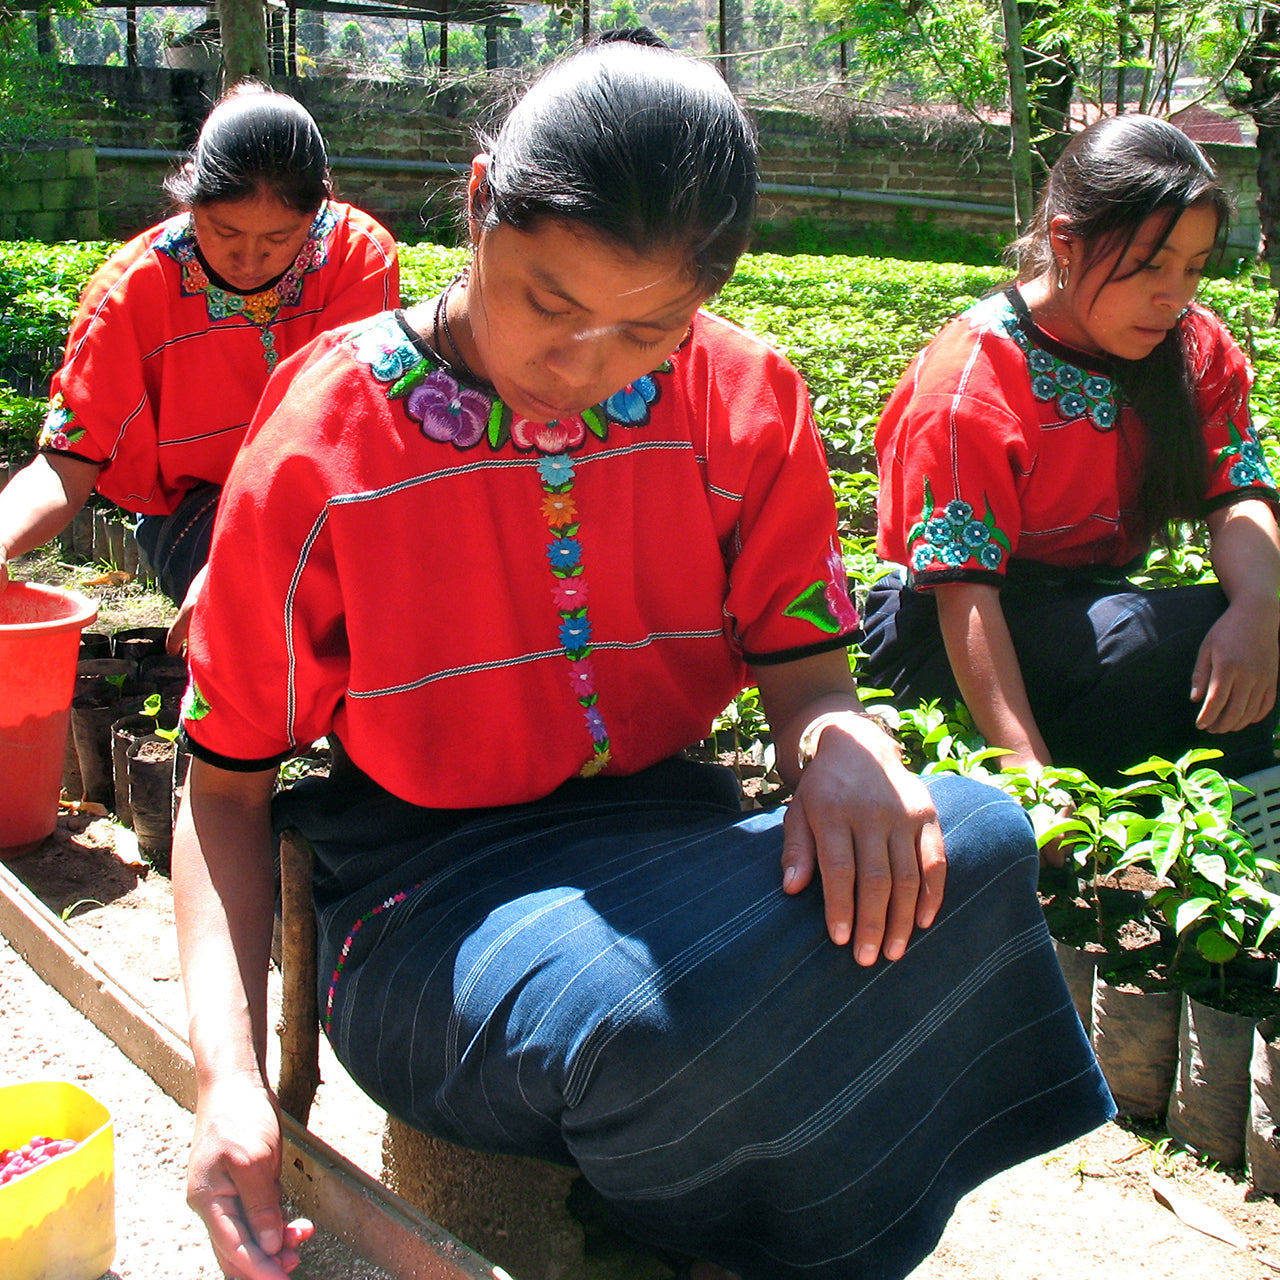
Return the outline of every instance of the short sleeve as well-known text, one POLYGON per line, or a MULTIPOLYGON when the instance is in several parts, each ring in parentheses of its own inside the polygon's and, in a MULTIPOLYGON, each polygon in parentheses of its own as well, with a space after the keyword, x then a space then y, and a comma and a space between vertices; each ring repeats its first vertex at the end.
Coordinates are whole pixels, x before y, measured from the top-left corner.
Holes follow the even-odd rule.
POLYGON ((1209 479, 1205 496, 1209 510, 1249 496, 1261 497, 1275 504, 1277 499, 1276 484, 1262 450, 1249 412, 1249 395, 1254 375, 1245 355, 1218 319, 1201 306, 1195 306, 1189 314, 1186 333, 1187 354, 1197 392, 1209 463, 1209 479))
POLYGON ((189 647, 191 678, 183 726, 194 753, 228 769, 267 767, 330 731, 335 710, 345 691, 349 664, 341 598, 326 519, 328 497, 343 488, 338 477, 326 471, 326 464, 339 467, 344 450, 338 444, 326 449, 326 404, 345 405, 358 414, 364 379, 351 361, 343 362, 327 334, 283 364, 268 385, 249 436, 232 469, 219 504, 206 584, 193 619, 189 647), (292 446, 303 427, 320 438, 318 447, 303 453, 292 446))
POLYGON ((390 233, 374 219, 359 209, 348 206, 337 231, 344 243, 334 246, 339 256, 334 277, 327 290, 324 305, 323 328, 330 329, 360 320, 400 306, 398 249, 390 233))
POLYGON ((835 504, 823 446, 814 423, 805 386, 793 367, 782 356, 715 317, 706 317, 708 327, 733 340, 706 344, 712 365, 700 371, 706 413, 709 492, 720 513, 730 582, 725 606, 728 624, 749 665, 779 663, 852 643, 859 620, 849 595, 837 531, 835 504))
POLYGON ((1000 584, 1019 543, 1023 517, 1019 478, 1032 473, 1037 419, 1033 406, 1016 404, 1013 399, 1026 378, 1020 354, 988 349, 982 333, 961 320, 953 322, 914 362, 890 396, 877 429, 876 446, 880 477, 878 505, 878 552, 883 559, 907 566, 917 587, 964 581, 1000 584))

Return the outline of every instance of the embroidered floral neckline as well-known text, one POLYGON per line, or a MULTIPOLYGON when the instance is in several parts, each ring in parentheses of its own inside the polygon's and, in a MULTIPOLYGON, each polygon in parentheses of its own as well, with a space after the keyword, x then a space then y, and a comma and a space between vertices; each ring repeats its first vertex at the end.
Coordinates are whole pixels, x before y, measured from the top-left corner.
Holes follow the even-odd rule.
POLYGON ((587 778, 606 768, 612 757, 609 729, 599 704, 588 611, 589 587, 584 564, 577 505, 574 498, 575 470, 571 454, 586 443, 588 434, 604 442, 612 425, 634 428, 646 426, 661 395, 660 375, 671 372, 670 360, 573 419, 538 423, 515 415, 498 396, 463 383, 441 363, 439 355, 418 343, 399 312, 382 314, 348 334, 347 341, 356 358, 367 365, 390 401, 402 400, 407 417, 419 424, 423 436, 437 443, 451 443, 457 450, 470 450, 485 442, 496 452, 509 442, 518 451, 539 455, 536 467, 541 493, 538 508, 548 527, 547 555, 552 602, 558 616, 557 637, 566 662, 570 691, 581 709, 592 749, 578 773, 587 778))
POLYGON ((298 305, 301 299, 304 277, 325 265, 328 258, 328 240, 337 223, 337 215, 327 200, 317 213, 301 249, 285 272, 270 286, 250 294, 242 294, 213 283, 197 253, 197 243, 191 218, 171 220, 154 246, 175 260, 181 268, 181 289, 183 296, 204 295, 210 320, 215 322, 233 316, 243 316, 258 327, 268 369, 273 370, 279 359, 270 327, 283 308, 298 305))

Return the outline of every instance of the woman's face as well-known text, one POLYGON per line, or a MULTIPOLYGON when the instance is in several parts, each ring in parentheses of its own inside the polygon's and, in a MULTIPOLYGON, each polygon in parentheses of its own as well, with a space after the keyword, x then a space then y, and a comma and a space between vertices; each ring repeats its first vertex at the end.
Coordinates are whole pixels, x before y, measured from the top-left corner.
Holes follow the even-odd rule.
POLYGON ((453 334, 462 341, 462 354, 477 374, 487 379, 516 416, 539 422, 575 417, 657 367, 680 344, 706 292, 691 279, 684 256, 673 252, 640 257, 570 222, 545 219, 528 232, 503 224, 480 233, 468 282, 460 297, 465 327, 454 323, 453 334))
POLYGON ((1153 351, 1195 296, 1208 258, 1216 243, 1218 216, 1211 207, 1196 206, 1185 210, 1152 258, 1167 216, 1158 212, 1146 220, 1126 250, 1105 255, 1087 268, 1085 247, 1079 238, 1064 232, 1054 233, 1056 256, 1069 264, 1069 282, 1061 293, 1061 312, 1053 317, 1055 335, 1082 350, 1133 360, 1142 359, 1153 351))
POLYGON ((207 263, 220 278, 235 289, 246 292, 255 290, 285 271, 301 249, 315 216, 315 211, 299 212, 286 206, 273 195, 261 191, 253 196, 239 201, 217 201, 195 206, 191 212, 198 245, 207 263))

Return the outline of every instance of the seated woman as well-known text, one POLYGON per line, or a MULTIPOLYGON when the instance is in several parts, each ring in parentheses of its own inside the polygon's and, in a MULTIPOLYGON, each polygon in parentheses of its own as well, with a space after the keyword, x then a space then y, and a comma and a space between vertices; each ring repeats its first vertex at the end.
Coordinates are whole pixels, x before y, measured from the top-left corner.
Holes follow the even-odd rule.
POLYGON ((1273 764, 1278 649, 1280 568, 1273 482, 1248 416, 1251 369, 1221 322, 1193 298, 1226 220, 1229 204, 1208 162, 1183 132, 1155 118, 1124 116, 1100 121, 1074 138, 1053 168, 1031 227, 1017 244, 1018 282, 976 304, 944 329, 908 370, 887 403, 875 438, 880 471, 879 552, 905 569, 873 587, 867 608, 865 679, 893 690, 899 705, 962 697, 987 742, 1005 750, 1005 764, 1072 766, 1113 785, 1122 770, 1155 754, 1173 759, 1197 744, 1222 750, 1221 770, 1237 777, 1273 764), (1127 577, 1142 566, 1153 539, 1173 539, 1183 521, 1204 522, 1219 584, 1139 590, 1127 577))
MULTIPOLYGON (((46 542, 68 525, 94 490, 140 518, 136 534, 166 594, 181 604, 205 560, 218 496, 268 378, 278 362, 330 327, 369 316, 398 303, 398 262, 393 238, 369 215, 332 199, 324 141, 307 110, 288 96, 246 84, 228 96, 208 115, 191 158, 166 184, 183 212, 135 237, 109 259, 88 284, 69 334, 64 363, 52 379, 50 405, 35 457, 0 493, 0 590, 7 580, 7 561, 46 542)), ((174 639, 185 633, 185 612, 174 639)))
POLYGON ((964 778, 924 785, 902 767, 894 743, 860 710, 845 651, 854 630, 824 456, 799 376, 764 344, 700 308, 732 272, 751 228, 757 179, 751 127, 714 70, 666 50, 609 40, 570 57, 529 90, 473 164, 467 192, 472 263, 434 301, 320 338, 273 378, 228 484, 193 634, 185 729, 194 757, 173 854, 179 937, 200 1093, 188 1188, 225 1272, 242 1280, 281 1280, 307 1233, 278 1209, 279 1123, 263 1071, 273 899, 272 794, 279 762, 299 744, 336 736, 351 766, 281 794, 273 820, 302 830, 316 849, 323 1025, 347 1069, 379 1104, 412 1126, 474 1149, 531 1155, 578 1168, 630 1233, 659 1247, 753 1279, 905 1276, 933 1246, 959 1196, 991 1174, 1097 1126, 1111 1106, 1055 963, 1034 889, 1037 860, 1025 814, 1003 795, 964 778), (794 798, 786 809, 745 815, 730 772, 680 758, 739 689, 757 682, 794 798))

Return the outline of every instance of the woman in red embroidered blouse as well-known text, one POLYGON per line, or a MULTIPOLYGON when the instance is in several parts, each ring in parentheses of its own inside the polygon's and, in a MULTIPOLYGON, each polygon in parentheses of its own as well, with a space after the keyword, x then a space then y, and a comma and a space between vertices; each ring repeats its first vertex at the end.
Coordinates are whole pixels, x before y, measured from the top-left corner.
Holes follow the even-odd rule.
POLYGON ((867 681, 892 688, 901 704, 962 696, 987 742, 1005 749, 1005 762, 1034 770, 1049 764, 1075 766, 1106 782, 1153 753, 1173 759, 1195 745, 1221 748, 1223 770, 1237 776, 1272 764, 1280 615, 1275 486, 1248 417, 1249 366, 1220 321, 1193 300, 1228 207, 1207 160, 1179 130, 1153 118, 1127 116, 1103 120, 1074 138, 1054 168, 1031 229, 1019 245, 1020 281, 955 319, 912 364, 886 405, 878 430, 880 554, 906 568, 874 587, 866 615, 867 681), (1218 584, 1140 591, 1125 579, 1171 522, 1206 521, 1218 584))
POLYGON ((431 302, 323 336, 280 368, 230 476, 192 636, 184 730, 194 757, 173 848, 175 905, 200 1092, 188 1185, 224 1271, 238 1280, 282 1280, 309 1228, 281 1217, 279 1122, 265 1076, 265 974, 272 930, 272 822, 300 829, 314 847, 325 1029, 352 1078, 404 1123, 475 1148, 572 1164, 630 1234, 696 1263, 699 1280, 896 1280, 930 1250, 958 1196, 991 1173, 1101 1123, 1111 1107, 1055 963, 1034 889, 1035 850, 1021 809, 992 789, 959 777, 925 784, 905 771, 891 740, 860 711, 845 649, 855 628, 821 443, 798 374, 764 344, 699 308, 732 271, 752 225, 757 171, 750 125, 715 70, 669 51, 607 41, 563 61, 526 94, 473 165, 468 186, 471 267, 431 302), (786 810, 746 814, 729 771, 680 757, 745 683, 756 684, 793 797, 786 810), (272 797, 280 759, 320 734, 341 743, 332 775, 272 797))
POLYGON ((7 560, 45 542, 68 524, 94 489, 140 519, 138 537, 167 593, 180 604, 205 559, 217 498, 264 387, 277 362, 329 327, 361 319, 398 302, 398 266, 394 240, 377 222, 359 210, 331 199, 324 142, 306 109, 288 96, 246 86, 214 107, 188 164, 168 182, 170 193, 186 211, 138 235, 109 259, 88 284, 70 332, 63 365, 55 375, 37 456, 0 494, 0 589, 7 560))

